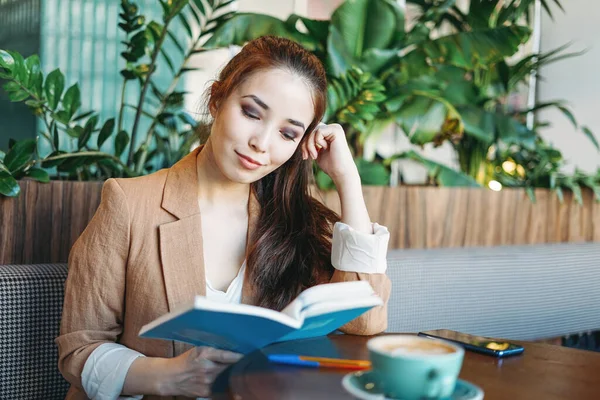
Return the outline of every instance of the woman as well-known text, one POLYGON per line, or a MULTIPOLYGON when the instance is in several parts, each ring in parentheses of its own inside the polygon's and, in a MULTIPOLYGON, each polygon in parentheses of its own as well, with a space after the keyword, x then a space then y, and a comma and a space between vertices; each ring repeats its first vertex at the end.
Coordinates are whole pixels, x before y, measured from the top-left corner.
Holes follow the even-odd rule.
MULTIPOLYGON (((322 65, 313 55, 289 40, 265 36, 247 44, 225 67, 209 92, 208 106, 214 120, 208 142, 169 169, 134 179, 109 179, 103 187, 102 200, 96 214, 70 252, 61 334, 57 339, 60 371, 72 385, 67 399, 114 399, 120 396, 179 396, 186 397, 209 396, 212 382, 227 365, 238 361, 241 355, 210 348, 200 348, 169 341, 138 338, 140 327, 200 294, 219 301, 240 302, 281 310, 305 288, 321 283, 367 279, 387 305, 390 289, 385 260, 389 235, 386 228, 371 223, 362 196, 360 179, 340 125, 318 125, 326 106, 326 79, 322 65), (332 178, 338 188, 342 208, 341 219, 308 194, 313 159, 332 178)), ((386 306, 375 308, 341 329, 353 334, 375 334, 387 328, 386 306)))

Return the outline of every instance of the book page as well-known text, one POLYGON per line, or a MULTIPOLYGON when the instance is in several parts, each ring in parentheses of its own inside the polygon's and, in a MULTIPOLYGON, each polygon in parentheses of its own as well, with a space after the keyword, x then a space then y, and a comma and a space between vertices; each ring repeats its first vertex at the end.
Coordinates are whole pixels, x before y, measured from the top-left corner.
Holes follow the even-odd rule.
POLYGON ((352 304, 359 305, 364 303, 361 300, 372 297, 375 293, 369 283, 365 281, 353 281, 349 282, 344 282, 324 284, 314 286, 305 290, 281 312, 297 320, 303 321, 305 311, 312 306, 318 304, 322 304, 320 310, 335 309, 334 305, 344 303, 346 308, 352 308, 352 304))

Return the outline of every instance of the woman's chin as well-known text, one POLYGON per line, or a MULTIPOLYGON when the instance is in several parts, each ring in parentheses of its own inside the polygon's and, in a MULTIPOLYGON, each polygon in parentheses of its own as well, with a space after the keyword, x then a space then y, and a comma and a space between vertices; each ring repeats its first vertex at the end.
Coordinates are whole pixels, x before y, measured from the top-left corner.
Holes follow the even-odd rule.
POLYGON ((229 180, 234 183, 245 184, 250 184, 255 182, 262 178, 262 174, 257 173, 257 171, 250 171, 242 169, 236 169, 230 173, 226 175, 229 180))

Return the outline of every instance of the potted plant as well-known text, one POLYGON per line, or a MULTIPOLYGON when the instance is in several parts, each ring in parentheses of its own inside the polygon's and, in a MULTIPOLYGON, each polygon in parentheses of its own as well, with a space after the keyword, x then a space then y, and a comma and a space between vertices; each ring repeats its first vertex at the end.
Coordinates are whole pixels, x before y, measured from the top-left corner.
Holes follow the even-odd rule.
MULTIPOLYGON (((342 122, 354 153, 362 180, 367 185, 389 185, 389 165, 398 158, 411 158, 428 168, 432 185, 458 188, 365 188, 372 217, 389 225, 396 234, 394 247, 430 247, 443 244, 444 240, 424 240, 420 243, 402 234, 414 228, 413 235, 436 236, 431 230, 448 231, 456 215, 473 221, 489 219, 482 213, 470 215, 466 210, 452 210, 452 202, 464 195, 464 203, 488 211, 498 200, 516 202, 518 208, 530 210, 531 202, 521 191, 496 194, 481 190, 465 191, 464 187, 476 188, 495 183, 506 187, 525 188, 530 199, 551 203, 532 209, 531 213, 564 213, 563 207, 570 207, 572 199, 585 206, 582 212, 591 219, 595 208, 589 192, 582 191, 580 185, 589 186, 600 199, 600 176, 578 173, 571 177, 560 173, 562 155, 541 138, 538 126, 527 127, 524 116, 545 107, 557 107, 598 147, 596 139, 588 128, 579 126, 570 110, 561 101, 541 104, 530 110, 510 110, 505 101, 525 79, 543 65, 578 54, 566 54, 564 46, 545 54, 528 55, 515 63, 508 62, 529 39, 531 31, 526 18, 534 1, 471 1, 467 12, 462 12, 452 1, 406 0, 421 11, 409 30, 405 28, 404 10, 393 0, 356 0, 342 3, 333 13, 330 20, 314 20, 293 14, 285 21, 266 15, 240 12, 226 22, 204 46, 210 48, 239 45, 266 33, 284 36, 301 43, 323 61, 329 80, 328 109, 325 122, 342 122), (416 145, 452 143, 460 166, 460 171, 429 160, 412 150, 386 158, 364 159, 364 143, 375 139, 389 124, 394 124, 416 145), (555 190, 558 195, 556 205, 540 187, 555 190), (452 26, 448 34, 440 36, 439 28, 444 24, 452 26), (415 212, 423 212, 423 218, 410 222, 415 212), (434 213, 436 222, 427 221, 434 213), (408 211, 396 211, 403 206, 408 211)), ((463 238, 462 242, 445 241, 453 245, 497 244, 511 242, 500 238, 509 235, 510 225, 496 223, 506 231, 487 241, 484 225, 466 241, 467 225, 452 235, 463 238)), ((511 243, 568 240, 566 234, 558 238, 549 233, 542 239, 533 234, 526 234, 511 243)), ((331 181, 317 171, 317 182, 322 189, 331 188, 331 181)), ((336 197, 325 192, 321 195, 336 209, 336 197)), ((551 1, 542 1, 543 7, 550 13, 551 1)), ((588 232, 583 240, 590 240, 594 236, 588 232)), ((558 0, 554 5, 563 8, 558 0)))
POLYGON ((156 21, 147 19, 137 5, 129 0, 120 2, 119 27, 123 38, 122 63, 122 97, 117 114, 101 121, 97 111, 81 109, 81 95, 78 83, 65 88, 65 75, 57 69, 45 75, 41 70, 39 57, 35 54, 25 59, 17 52, 0 49, 0 79, 5 81, 3 87, 12 102, 24 102, 42 123, 38 138, 10 142, 6 154, 0 152, 0 214, 4 222, 0 228, 0 237, 7 238, 0 257, 0 263, 65 261, 70 247, 90 219, 99 203, 101 181, 110 177, 129 177, 148 173, 173 164, 189 151, 196 138, 197 122, 185 112, 183 105, 184 95, 179 83, 184 74, 190 71, 189 61, 194 55, 204 51, 202 45, 210 35, 232 16, 229 0, 195 0, 159 1, 162 8, 162 18, 156 21), (168 68, 172 75, 171 83, 163 89, 153 81, 157 68, 168 68), (135 87, 138 94, 136 104, 128 103, 125 98, 126 87, 135 87), (131 124, 127 124, 123 116, 126 109, 135 110, 131 124), (185 37, 175 37, 174 30, 184 31, 185 37), (147 129, 142 130, 141 119, 148 119, 147 129), (35 181, 52 183, 40 186, 35 181), (176 53, 168 52, 167 46, 176 53), (35 250, 23 251, 25 247, 35 250))

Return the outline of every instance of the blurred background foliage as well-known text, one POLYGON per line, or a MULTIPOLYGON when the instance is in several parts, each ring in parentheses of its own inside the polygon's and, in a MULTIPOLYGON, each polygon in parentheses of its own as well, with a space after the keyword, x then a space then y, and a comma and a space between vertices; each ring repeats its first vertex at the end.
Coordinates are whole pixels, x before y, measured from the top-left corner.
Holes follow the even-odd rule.
POLYGON ((121 61, 119 65, 122 82, 118 113, 101 121, 97 110, 82 110, 82 94, 78 83, 65 88, 65 74, 57 68, 44 76, 37 54, 24 59, 18 52, 0 49, 0 79, 6 80, 3 87, 12 102, 24 102, 42 123, 38 138, 9 142, 7 154, 0 152, 0 193, 7 196, 16 196, 20 191, 17 180, 26 177, 46 182, 52 179, 87 180, 102 180, 107 178, 136 176, 170 166, 189 152, 192 145, 197 139, 196 128, 198 123, 184 110, 184 94, 179 84, 185 73, 195 69, 187 67, 191 56, 204 51, 201 46, 213 31, 224 23, 233 13, 227 9, 232 0, 158 0, 162 13, 160 20, 149 20, 134 1, 121 0, 118 25, 122 39, 121 61), (171 78, 168 85, 159 85, 155 79, 157 68, 168 69, 171 78), (127 101, 126 93, 129 87, 134 87, 136 102, 127 101), (133 116, 127 125, 124 116, 127 110, 133 110, 133 116), (173 32, 184 32, 180 36, 173 32))
MULTIPOLYGON (((177 81, 187 70, 186 63, 193 54, 243 43, 266 34, 287 37, 300 43, 322 60, 328 75, 328 107, 324 122, 338 122, 344 126, 364 184, 387 185, 390 181, 390 167, 396 159, 411 159, 427 167, 432 185, 485 187, 492 182, 508 187, 524 187, 533 198, 533 188, 553 188, 561 198, 563 189, 572 190, 581 201, 581 186, 590 187, 600 200, 600 171, 595 175, 586 175, 578 171, 571 177, 560 172, 564 162, 561 153, 542 138, 538 131, 545 126, 543 120, 527 125, 527 115, 548 107, 558 108, 599 151, 598 142, 588 128, 580 124, 562 100, 539 104, 531 109, 514 109, 508 100, 543 66, 580 53, 568 53, 566 45, 544 54, 528 54, 518 59, 514 58, 531 37, 530 16, 534 0, 472 0, 467 11, 459 9, 453 0, 406 0, 420 11, 414 21, 406 21, 404 9, 392 0, 349 0, 342 3, 327 20, 315 20, 292 14, 286 21, 264 14, 223 12, 232 1, 162 1, 163 21, 146 21, 134 3, 123 0, 120 26, 127 38, 124 42, 123 86, 134 83, 139 89, 138 104, 120 104, 137 111, 132 127, 122 127, 121 114, 100 123, 94 113, 80 111, 78 105, 79 92, 76 85, 63 92, 60 71, 53 71, 44 80, 35 57, 24 60, 13 52, 0 52, 1 78, 6 79, 5 89, 14 101, 24 101, 43 121, 47 129, 40 137, 53 144, 52 153, 45 155, 36 154, 36 141, 14 142, 0 167, 0 193, 15 195, 16 179, 25 176, 47 181, 47 168, 56 167, 56 177, 72 179, 103 179, 110 176, 134 176, 168 166, 185 154, 204 125, 197 125, 182 108, 183 93, 175 90, 177 81), (366 159, 365 142, 377 140, 389 126, 396 126, 415 146, 452 144, 460 169, 456 170, 428 159, 411 150, 385 158, 378 155, 366 159), (158 66, 172 70, 173 84, 165 91, 158 90, 151 77, 158 66), (161 48, 167 40, 175 43, 183 56, 177 66, 161 48), (77 144, 76 150, 62 151, 55 131, 65 131, 77 144), (102 143, 109 136, 115 139, 114 152, 101 152, 102 143), (189 35, 185 40, 175 37, 171 28, 179 23, 189 35), (139 132, 139 118, 149 118, 152 122, 148 131, 139 132), (191 27, 192 22, 202 27, 197 34, 191 27)), ((564 11, 560 0, 540 0, 546 12, 564 11)), ((323 172, 316 170, 317 184, 322 188, 332 188, 332 182, 323 172)))

